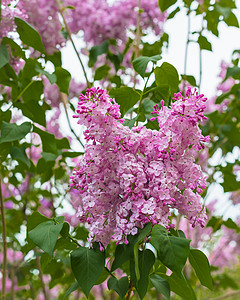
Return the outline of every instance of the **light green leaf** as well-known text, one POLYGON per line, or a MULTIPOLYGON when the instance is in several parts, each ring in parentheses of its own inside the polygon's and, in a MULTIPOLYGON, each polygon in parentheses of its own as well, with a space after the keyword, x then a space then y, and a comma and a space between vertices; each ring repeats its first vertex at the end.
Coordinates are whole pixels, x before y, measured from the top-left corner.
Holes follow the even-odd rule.
POLYGON ((132 64, 135 71, 144 79, 148 63, 151 62, 155 63, 162 59, 161 55, 156 55, 151 57, 143 56, 139 57, 134 60, 132 64))
POLYGON ((73 292, 75 291, 80 287, 77 281, 75 282, 74 282, 70 288, 65 292, 63 300, 67 298, 67 296, 68 296, 73 292))

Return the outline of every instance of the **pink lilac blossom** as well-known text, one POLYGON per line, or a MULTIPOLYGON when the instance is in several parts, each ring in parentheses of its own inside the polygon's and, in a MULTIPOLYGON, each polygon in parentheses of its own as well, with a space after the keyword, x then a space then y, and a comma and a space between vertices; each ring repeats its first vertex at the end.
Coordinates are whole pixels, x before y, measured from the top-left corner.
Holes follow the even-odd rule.
MULTIPOLYGON (((64 0, 65 6, 69 5, 74 7, 74 9, 69 9, 66 15, 67 22, 72 33, 77 33, 83 30, 85 42, 93 45, 97 45, 108 39, 115 39, 119 41, 119 44, 128 42, 128 31, 136 28, 138 11, 138 0, 124 0, 116 1, 111 4, 106 0, 88 0, 83 3, 77 0, 64 0)), ((144 32, 150 28, 157 36, 161 33, 163 24, 166 19, 166 13, 162 14, 159 9, 157 1, 153 0, 141 0, 141 8, 143 11, 141 14, 141 27, 144 32)))
POLYGON ((105 245, 112 239, 118 242, 127 243, 127 235, 133 235, 137 233, 137 228, 141 227, 150 222, 154 224, 158 223, 168 227, 171 226, 169 218, 171 209, 175 208, 189 220, 193 227, 197 224, 204 226, 206 218, 205 210, 202 205, 200 194, 206 186, 206 182, 202 172, 200 166, 194 163, 195 152, 205 147, 204 143, 209 141, 209 137, 203 137, 197 123, 205 118, 202 113, 205 107, 206 98, 195 90, 188 89, 185 97, 180 93, 175 94, 174 102, 170 108, 164 106, 159 110, 155 105, 155 111, 160 127, 159 131, 148 129, 142 126, 138 126, 131 129, 122 125, 123 121, 120 117, 119 105, 109 97, 105 90, 98 88, 92 88, 84 95, 80 95, 80 100, 77 111, 78 123, 87 126, 84 135, 87 142, 84 155, 73 173, 71 187, 75 187, 79 193, 79 205, 77 214, 81 222, 87 222, 89 226, 89 242, 97 241, 105 245))
POLYGON ((1 14, 0 33, 0 40, 5 36, 7 36, 12 32, 16 30, 16 26, 14 22, 14 18, 17 17, 24 19, 26 19, 26 14, 25 10, 21 9, 21 10, 17 7, 13 7, 10 3, 14 1, 8 0, 2 0, 0 6, 1 4, 1 14))

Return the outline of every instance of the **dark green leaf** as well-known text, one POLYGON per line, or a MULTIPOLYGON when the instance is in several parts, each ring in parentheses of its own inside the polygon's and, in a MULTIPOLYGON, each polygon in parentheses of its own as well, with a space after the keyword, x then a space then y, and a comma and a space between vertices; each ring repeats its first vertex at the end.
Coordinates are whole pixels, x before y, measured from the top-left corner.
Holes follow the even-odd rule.
POLYGON ((210 42, 209 42, 205 36, 201 35, 200 35, 198 39, 198 43, 201 50, 205 50, 212 51, 212 46, 210 42))
POLYGON ((19 140, 23 138, 30 132, 31 128, 31 123, 29 122, 25 122, 20 125, 18 125, 14 123, 8 123, 4 121, 2 123, 1 129, 1 133, 0 144, 2 143, 15 141, 19 140))
POLYGON ((10 150, 10 152, 12 159, 16 159, 15 160, 23 162, 29 169, 31 165, 31 163, 27 156, 25 152, 25 148, 23 147, 12 147, 10 150))
POLYGON ((57 79, 55 74, 52 74, 39 67, 39 65, 36 65, 36 68, 35 68, 37 72, 41 74, 46 76, 51 84, 56 83, 56 81, 57 79))
POLYGON ((42 130, 35 126, 33 126, 33 131, 39 135, 42 141, 43 149, 44 152, 47 152, 52 153, 57 155, 58 153, 57 145, 56 140, 54 136, 54 135, 42 130))
POLYGON ((13 41, 13 39, 6 37, 5 36, 2 40, 2 44, 7 45, 9 45, 11 48, 12 55, 17 57, 25 59, 25 54, 23 50, 21 48, 17 43, 13 41))
POLYGON ((162 87, 167 85, 170 89, 170 93, 173 97, 173 94, 179 90, 178 85, 179 87, 179 76, 177 71, 174 66, 166 62, 165 62, 159 67, 158 67, 154 70, 156 83, 158 87, 162 87))
POLYGON ((21 19, 16 17, 14 20, 15 20, 15 24, 17 25, 17 31, 19 34, 20 38, 24 44, 28 45, 29 46, 42 53, 44 53, 45 52, 43 44, 40 36, 38 32, 29 24, 25 21, 21 19))
POLYGON ((126 294, 128 290, 129 286, 129 283, 128 278, 129 277, 125 276, 119 279, 112 277, 110 277, 107 283, 108 289, 111 290, 111 289, 116 291, 122 299, 126 294))
POLYGON ((118 244, 115 251, 115 258, 112 265, 111 270, 112 271, 116 270, 118 268, 129 259, 130 255, 130 249, 127 245, 123 244, 118 244))
POLYGON ((70 149, 71 147, 70 148, 70 143, 68 139, 65 137, 61 139, 56 139, 57 148, 60 149, 70 149))
POLYGON ((207 258, 205 254, 199 250, 195 249, 190 249, 189 256, 189 261, 190 263, 194 269, 198 278, 200 279, 201 284, 207 287, 211 290, 213 289, 213 281, 211 276, 209 263, 207 258))
POLYGON ((53 221, 48 221, 41 223, 38 225, 28 233, 29 238, 41 249, 50 255, 53 256, 53 252, 56 242, 61 231, 63 226, 63 223, 59 224, 55 224, 55 222, 53 221))
POLYGON ((40 105, 39 105, 38 101, 30 101, 26 103, 22 103, 20 102, 15 104, 15 108, 16 107, 22 110, 23 115, 27 117, 33 121, 43 126, 46 126, 46 115, 44 110, 42 106, 40 105))
POLYGON ((213 228, 213 232, 214 232, 218 231, 221 227, 223 223, 223 222, 222 218, 217 218, 219 217, 212 216, 210 220, 208 222, 206 226, 207 227, 211 227, 213 228))
POLYGON ((158 256, 161 262, 171 270, 175 272, 180 276, 189 254, 190 240, 177 237, 173 236, 169 236, 167 230, 163 226, 159 225, 155 225, 152 230, 151 239, 150 243, 154 246, 158 253, 158 256))
POLYGON ((170 290, 172 291, 186 300, 197 300, 196 296, 191 286, 185 276, 181 274, 180 278, 179 276, 178 276, 174 273, 172 273, 171 276, 168 276, 164 274, 159 274, 168 281, 170 286, 170 290))
POLYGON ((101 55, 105 53, 107 53, 109 45, 109 43, 108 41, 104 41, 101 45, 95 46, 94 46, 90 49, 89 58, 89 64, 88 62, 89 67, 93 67, 96 62, 99 55, 101 55))
POLYGON ((52 259, 52 258, 48 253, 44 253, 41 255, 40 262, 42 272, 46 271, 45 270, 45 269, 49 263, 52 259))
POLYGON ((43 222, 46 222, 50 220, 50 219, 46 217, 38 212, 33 212, 31 216, 29 216, 27 224, 27 230, 28 232, 35 228, 38 225, 43 222))
POLYGON ((56 51, 58 52, 55 52, 51 55, 46 55, 45 59, 52 62, 53 63, 55 67, 61 67, 62 64, 61 53, 60 51, 56 51))
POLYGON ((170 300, 170 287, 168 281, 157 274, 153 274, 150 278, 150 279, 152 283, 156 289, 158 293, 163 295, 165 299, 170 300))
POLYGON ((83 152, 62 152, 62 157, 71 157, 72 158, 80 156, 84 154, 83 152))
POLYGON ((10 122, 12 114, 11 110, 4 111, 0 110, 0 127, 3 120, 4 121, 8 123, 10 122))
POLYGON ((71 265, 73 273, 85 295, 87 298, 91 289, 95 284, 103 269, 105 264, 105 260, 104 253, 99 250, 96 250, 83 247, 80 247, 71 253, 71 265))
POLYGON ((129 87, 121 87, 119 88, 115 88, 111 89, 109 93, 110 97, 111 97, 115 98, 116 102, 120 105, 120 110, 123 117, 127 111, 137 103, 140 97, 138 93, 131 88, 129 87))
POLYGON ((96 69, 94 77, 94 80, 101 80, 107 77, 108 73, 110 69, 111 68, 107 65, 104 65, 96 69))
POLYGON ((139 57, 134 60, 132 64, 135 71, 144 79, 148 63, 151 62, 155 63, 162 59, 161 55, 156 55, 151 57, 143 56, 139 57))
POLYGON ((69 95, 69 92, 68 92, 71 79, 71 74, 65 69, 61 67, 56 67, 54 74, 55 74, 57 79, 56 80, 56 84, 58 85, 60 92, 62 92, 68 95, 69 95))
POLYGON ((139 278, 138 280, 135 274, 135 265, 136 261, 135 259, 133 260, 131 259, 130 265, 131 279, 140 297, 140 299, 143 299, 147 291, 148 286, 149 282, 149 274, 155 261, 155 256, 151 250, 147 249, 143 251, 138 250, 138 254, 139 262, 138 260, 139 268, 139 278))
POLYGON ((177 2, 177 0, 158 0, 158 4, 161 11, 163 12, 169 8, 171 6, 177 2))
POLYGON ((0 44, 0 69, 4 66, 9 62, 9 54, 6 46, 2 44, 1 46, 0 44))

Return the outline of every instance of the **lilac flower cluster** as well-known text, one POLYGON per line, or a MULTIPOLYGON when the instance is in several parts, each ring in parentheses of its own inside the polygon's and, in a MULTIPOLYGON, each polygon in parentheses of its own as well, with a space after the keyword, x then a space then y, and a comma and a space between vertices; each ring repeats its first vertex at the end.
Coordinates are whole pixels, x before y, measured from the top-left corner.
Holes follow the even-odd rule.
POLYGON ((76 188, 79 192, 78 215, 81 222, 86 222, 90 225, 89 242, 98 241, 105 245, 112 239, 118 242, 127 243, 126 235, 133 235, 137 233, 137 228, 142 227, 149 222, 153 224, 159 223, 167 227, 171 226, 169 218, 172 209, 177 209, 179 213, 185 215, 189 220, 193 227, 198 223, 203 227, 206 219, 205 209, 202 207, 200 194, 206 186, 205 179, 199 165, 194 163, 194 153, 204 147, 204 142, 208 142, 209 137, 203 137, 198 126, 198 121, 206 118, 201 114, 205 107, 206 98, 189 88, 185 97, 179 93, 175 94, 174 102, 170 108, 163 106, 158 112, 156 104, 155 111, 160 127, 159 131, 148 129, 142 126, 138 126, 131 129, 122 125, 123 121, 120 117, 119 105, 101 88, 90 88, 85 95, 81 94, 76 117, 79 123, 87 127, 84 133, 87 143, 84 154, 73 174, 71 186, 76 188))
MULTIPOLYGON (((115 39, 125 43, 128 39, 128 30, 135 29, 137 25, 138 5, 138 0, 119 0, 111 4, 106 0, 88 0, 83 2, 76 0, 65 0, 64 2, 66 6, 73 6, 75 9, 69 9, 67 15, 67 22, 72 33, 77 33, 82 30, 84 34, 84 40, 88 43, 95 45, 100 44, 104 41, 110 39, 115 39)), ((141 14, 141 27, 143 31, 145 31, 150 28, 158 36, 162 31, 163 24, 166 19, 166 14, 161 14, 158 6, 158 2, 154 0, 141 0, 141 9, 143 10, 141 14)))

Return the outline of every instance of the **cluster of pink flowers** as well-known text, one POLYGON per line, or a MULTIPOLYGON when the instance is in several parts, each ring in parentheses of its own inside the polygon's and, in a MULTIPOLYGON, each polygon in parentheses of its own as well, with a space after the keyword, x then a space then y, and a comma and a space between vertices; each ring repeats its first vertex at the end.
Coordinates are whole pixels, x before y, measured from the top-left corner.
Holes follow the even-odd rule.
MULTIPOLYGON (((65 0, 65 5, 71 6, 75 9, 69 9, 67 15, 67 22, 71 30, 71 32, 76 33, 83 30, 85 42, 95 45, 100 44, 104 41, 110 39, 115 39, 124 43, 128 40, 128 31, 132 29, 135 30, 137 25, 138 5, 138 0, 120 0, 113 3, 108 3, 111 1, 103 0, 90 0, 84 1, 84 3, 77 0, 65 0)), ((141 27, 143 31, 150 29, 158 36, 162 31, 163 24, 166 19, 166 13, 161 14, 157 1, 153 0, 141 0, 141 9, 143 10, 141 14, 141 27)))
POLYGON ((204 143, 209 141, 209 137, 203 137, 198 126, 198 121, 205 119, 202 113, 205 107, 206 98, 189 88, 185 97, 180 93, 175 94, 174 102, 170 108, 163 106, 160 110, 155 105, 155 111, 160 127, 159 131, 148 129, 143 126, 138 126, 131 129, 123 125, 123 121, 120 117, 119 105, 103 90, 99 88, 90 88, 85 95, 81 95, 76 117, 79 123, 87 127, 84 133, 87 143, 84 154, 73 174, 71 186, 79 190, 79 205, 77 214, 82 222, 86 222, 90 225, 89 232, 89 242, 98 241, 105 245, 112 239, 118 242, 127 243, 127 235, 133 235, 137 233, 137 228, 142 227, 149 222, 161 224, 167 227, 171 226, 169 218, 172 209, 177 209, 179 213, 185 215, 194 227, 198 222, 203 227, 206 219, 205 209, 202 207, 200 194, 206 186, 206 182, 202 172, 200 166, 194 163, 195 152, 205 147, 204 143))

